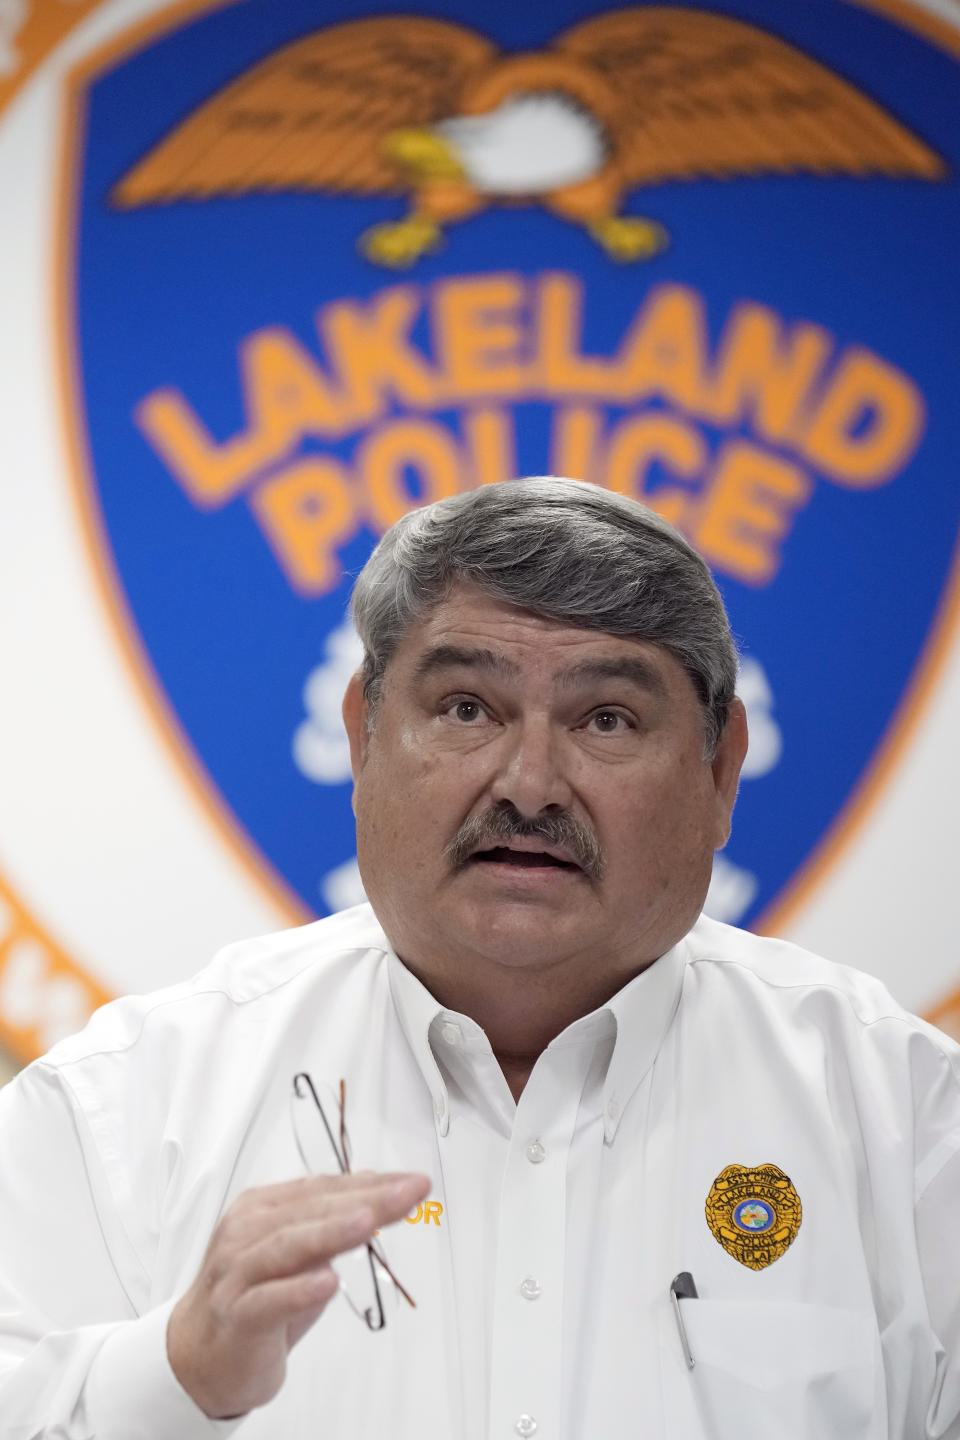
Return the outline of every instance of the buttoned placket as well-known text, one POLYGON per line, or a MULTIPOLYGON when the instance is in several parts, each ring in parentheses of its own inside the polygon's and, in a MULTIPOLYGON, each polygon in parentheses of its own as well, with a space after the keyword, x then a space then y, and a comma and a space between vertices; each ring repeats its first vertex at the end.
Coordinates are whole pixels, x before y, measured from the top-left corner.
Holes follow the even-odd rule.
POLYGON ((450 1269, 456 1339, 447 1358, 460 1372, 450 1397, 458 1396, 463 1440, 570 1439, 584 1430, 570 1430, 571 1375, 564 1375, 565 1346, 582 1341, 577 1322, 583 1296, 581 1244, 571 1274, 567 1243, 569 1224, 588 1224, 596 1206, 585 1202, 599 1178, 600 1155, 613 1147, 632 1098, 654 1058, 679 997, 683 960, 679 947, 620 992, 604 1009, 575 1022, 540 1056, 517 1106, 484 1032, 470 1017, 443 1009, 395 959, 392 977, 400 1016, 433 1100, 440 1187, 444 1203, 443 1246, 450 1269), (575 1195, 570 1189, 573 1148, 577 1152, 575 1195), (585 1145, 600 1148, 584 1170, 585 1145), (614 1040, 623 1028, 631 1043, 614 1040))
POLYGON ((443 1119, 437 1110, 437 1133, 445 1203, 445 1235, 450 1254, 455 1301, 455 1342, 459 1353, 461 1426, 456 1433, 465 1440, 485 1440, 488 1397, 489 1345, 491 1322, 487 1277, 475 1269, 482 1256, 495 1253, 499 1180, 512 1128, 516 1107, 484 1031, 468 1017, 440 1010, 428 1026, 430 1049, 439 1067, 437 1074, 443 1119))
POLYGON ((556 1042, 540 1057, 518 1103, 501 1189, 493 1302, 493 1333, 490 1381, 489 1440, 533 1440, 559 1440, 561 1433, 564 1276, 566 1243, 566 1196, 569 1153, 585 1080, 596 1046, 596 1033, 586 1032, 583 1037, 556 1042))

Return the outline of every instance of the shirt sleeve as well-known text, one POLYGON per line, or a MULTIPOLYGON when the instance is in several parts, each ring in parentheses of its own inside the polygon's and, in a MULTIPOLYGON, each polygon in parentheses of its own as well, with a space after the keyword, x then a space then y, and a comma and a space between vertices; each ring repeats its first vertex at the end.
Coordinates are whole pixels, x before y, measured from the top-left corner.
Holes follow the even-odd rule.
POLYGON ((960 1117, 958 1113, 953 1153, 925 1186, 918 1200, 916 1213, 917 1241, 931 1325, 937 1345, 936 1385, 926 1421, 926 1433, 930 1440, 960 1440, 960 1117))
POLYGON ((35 1064, 0 1091, 0 1440, 168 1440, 208 1440, 231 1433, 239 1422, 211 1422, 179 1385, 166 1357, 166 1324, 174 1301, 140 1312, 148 1278, 118 1218, 86 1123, 56 1069, 35 1064))

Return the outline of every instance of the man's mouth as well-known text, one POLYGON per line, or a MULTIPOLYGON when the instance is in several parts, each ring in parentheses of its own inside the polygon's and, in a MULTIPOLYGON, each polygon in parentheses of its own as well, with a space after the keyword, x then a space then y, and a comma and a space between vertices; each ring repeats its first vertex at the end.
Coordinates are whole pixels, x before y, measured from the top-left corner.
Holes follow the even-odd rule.
POLYGON ((550 873, 559 877, 563 873, 595 883, 603 879, 604 865, 600 845, 591 827, 567 812, 539 817, 534 821, 527 820, 507 801, 465 820, 445 849, 445 855, 455 873, 469 866, 508 866, 515 870, 527 870, 532 882, 537 872, 544 880, 550 873))
POLYGON ((577 871, 581 868, 574 863, 560 858, 543 851, 531 850, 518 850, 507 847, 495 847, 491 849, 476 852, 470 857, 471 862, 484 863, 494 862, 511 865, 521 868, 548 867, 577 871))

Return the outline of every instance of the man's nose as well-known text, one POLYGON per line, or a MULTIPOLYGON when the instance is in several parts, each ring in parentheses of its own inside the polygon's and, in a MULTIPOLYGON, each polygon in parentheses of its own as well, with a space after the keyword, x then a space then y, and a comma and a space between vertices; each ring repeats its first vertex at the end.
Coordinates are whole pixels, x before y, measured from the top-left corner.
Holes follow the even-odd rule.
POLYGON ((548 721, 529 721, 509 727, 499 758, 498 768, 491 787, 493 803, 510 802, 525 818, 533 818, 548 809, 569 809, 573 797, 564 762, 564 748, 562 741, 548 721))

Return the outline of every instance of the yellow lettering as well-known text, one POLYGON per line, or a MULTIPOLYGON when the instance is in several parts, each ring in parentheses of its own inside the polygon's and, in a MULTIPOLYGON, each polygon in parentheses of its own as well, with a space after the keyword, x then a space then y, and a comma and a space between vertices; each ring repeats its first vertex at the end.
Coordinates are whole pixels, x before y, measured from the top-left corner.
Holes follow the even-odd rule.
POLYGON ((644 501, 673 524, 679 523, 689 500, 688 492, 664 486, 651 492, 646 489, 648 473, 653 463, 658 463, 682 479, 693 480, 702 474, 707 458, 706 445, 699 432, 681 419, 666 414, 648 413, 621 421, 612 433, 606 458, 605 483, 610 490, 644 501))
POLYGON ((412 1213, 404 1217, 407 1224, 416 1224, 420 1222, 423 1216, 424 1205, 421 1201, 412 1213))
POLYGON ((440 1217, 443 1212, 443 1205, 439 1201, 427 1200, 424 1204, 424 1224, 434 1223, 440 1226, 440 1217))
POLYGON ((592 479, 602 428, 602 416, 596 408, 585 406, 572 406, 554 412, 550 453, 551 474, 586 480, 592 479))
POLYGON ((135 407, 134 416, 136 423, 195 505, 204 508, 216 508, 243 491, 249 477, 274 459, 271 436, 244 431, 221 444, 216 443, 180 392, 164 387, 149 394, 135 407))
MULTIPOLYGON (((562 272, 543 275, 538 288, 537 323, 537 348, 540 385, 548 396, 561 396, 576 394, 598 397, 609 396, 613 390, 614 369, 609 361, 581 354, 582 330, 583 285, 576 277, 562 272)), ((560 470, 560 474, 573 474, 567 470, 560 470)))
POLYGON ((341 569, 336 557, 337 547, 356 531, 359 522, 351 496, 348 475, 344 467, 333 459, 313 457, 301 461, 263 483, 252 495, 249 503, 289 582, 297 590, 311 596, 328 592, 339 580, 341 569))
POLYGON ((920 440, 925 417, 924 400, 916 385, 905 374, 865 349, 853 348, 846 352, 812 420, 802 446, 813 465, 841 484, 857 488, 881 485, 905 466, 920 440))
POLYGON ((789 532, 796 511, 810 498, 812 481, 798 466, 777 458, 742 440, 731 440, 720 451, 712 480, 696 513, 689 514, 684 529, 709 564, 749 584, 761 586, 772 580, 780 566, 780 543, 789 532))
POLYGON ((753 303, 737 306, 725 327, 714 374, 701 397, 701 414, 718 425, 733 426, 749 419, 754 433, 780 445, 791 440, 805 404, 832 350, 832 340, 827 331, 810 323, 799 323, 787 332, 783 322, 771 309, 753 303))
POLYGON ((662 285, 653 290, 629 330, 621 346, 618 358, 618 386, 624 399, 633 400, 653 395, 662 396, 684 409, 696 410, 700 397, 705 364, 706 340, 702 300, 695 291, 678 285, 662 285))
POLYGON ((516 468, 514 436, 511 413, 499 408, 484 408, 466 413, 462 425, 470 465, 477 485, 484 485, 501 482, 515 476, 516 468))
POLYGON ((836 342, 828 331, 806 320, 790 324, 769 307, 746 301, 732 310, 712 361, 702 297, 691 287, 665 283, 651 290, 630 321, 614 359, 582 353, 584 290, 578 276, 554 271, 530 281, 515 273, 445 279, 431 290, 429 318, 423 314, 424 292, 414 285, 391 286, 364 300, 333 301, 316 316, 330 371, 284 326, 265 327, 246 337, 239 349, 245 428, 221 441, 213 437, 180 390, 164 386, 145 396, 133 412, 137 425, 194 504, 212 510, 248 489, 250 507, 293 587, 309 596, 327 592, 339 579, 338 552, 365 517, 381 533, 412 508, 472 487, 507 481, 516 470, 515 418, 509 404, 479 397, 574 397, 552 416, 550 468, 643 500, 686 532, 714 565, 753 585, 769 583, 780 567, 783 543, 818 471, 844 487, 865 488, 888 482, 907 462, 921 439, 925 418, 923 395, 910 377, 863 347, 847 348, 828 372, 836 342), (354 472, 329 455, 297 452, 304 442, 338 435, 361 428, 354 472), (461 441, 443 423, 410 413, 383 421, 389 409, 433 410, 459 403, 461 441), (693 418, 715 427, 750 429, 751 439, 730 437, 711 466, 707 442, 693 418), (604 404, 629 411, 605 438, 604 404), (416 346, 429 320, 435 364, 416 346), (765 449, 770 444, 800 456, 792 462, 765 449))
POLYGON ((260 471, 294 448, 305 435, 331 435, 342 429, 342 414, 317 363, 290 333, 278 326, 252 333, 241 345, 240 360, 248 428, 222 444, 216 444, 180 393, 170 388, 154 391, 135 408, 135 421, 196 505, 206 508, 218 507, 242 491, 260 471))
POLYGON ((525 319, 526 289, 522 277, 507 274, 445 282, 435 289, 432 299, 432 325, 435 353, 448 381, 450 399, 463 399, 494 394, 516 396, 522 392, 530 375, 530 364, 524 353, 527 325, 525 319))
POLYGON ((382 532, 412 508, 458 493, 461 488, 458 453, 449 432, 442 426, 431 421, 402 420, 392 423, 365 439, 357 454, 357 468, 365 483, 370 514, 376 529, 382 532), (419 477, 422 492, 417 498, 406 486, 406 473, 409 469, 419 477))
POLYGON ((318 321, 327 351, 340 376, 348 396, 351 422, 355 427, 367 423, 384 413, 391 396, 410 408, 430 408, 440 397, 439 379, 410 341, 409 334, 420 311, 420 293, 415 287, 391 287, 372 296, 367 306, 351 301, 338 301, 322 309, 318 321))
POLYGON ((252 333, 241 345, 241 361, 251 429, 270 437, 271 449, 276 457, 293 448, 307 435, 328 436, 338 432, 342 425, 342 410, 331 394, 327 380, 318 364, 292 334, 280 327, 271 327, 252 333))

